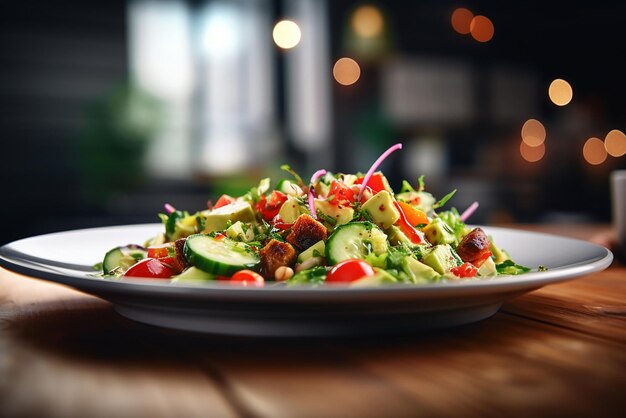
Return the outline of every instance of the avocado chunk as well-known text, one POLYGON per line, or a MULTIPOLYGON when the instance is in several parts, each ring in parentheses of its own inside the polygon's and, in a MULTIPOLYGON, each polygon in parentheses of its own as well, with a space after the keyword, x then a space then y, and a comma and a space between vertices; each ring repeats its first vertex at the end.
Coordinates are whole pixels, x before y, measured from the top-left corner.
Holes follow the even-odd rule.
POLYGON ((440 218, 436 218, 422 230, 429 242, 435 245, 444 244, 456 244, 456 237, 453 230, 444 222, 440 218))
POLYGON ((387 190, 382 190, 368 200, 363 204, 362 209, 367 212, 374 223, 375 223, 383 229, 387 229, 397 221, 400 217, 399 211, 395 208, 391 194, 387 190))
POLYGON ((410 278, 412 283, 425 283, 433 281, 439 278, 441 276, 433 268, 425 264, 410 256, 407 256, 403 261, 402 266, 404 271, 408 274, 410 278))
POLYGON ((483 262, 478 271, 478 275, 481 276, 493 276, 497 275, 497 271, 496 266, 494 260, 490 257, 483 262))
POLYGON ((404 232, 402 232, 397 226, 393 225, 385 231, 388 236, 390 242, 393 246, 402 245, 410 247, 414 247, 421 244, 416 244, 411 241, 404 232))
MULTIPOLYGON (((345 224, 353 220, 354 214, 354 210, 352 207, 343 205, 334 205, 327 201, 319 199, 315 199, 315 206, 316 210, 321 212, 324 216, 330 219, 332 219, 335 221, 329 221, 331 227, 334 227, 345 224)), ((321 220, 326 222, 326 220, 322 219, 321 220)))
POLYGON ((238 221, 245 222, 254 222, 255 220, 254 213, 249 203, 245 201, 235 201, 235 202, 222 206, 207 213, 205 223, 205 232, 221 231, 226 229, 229 221, 234 223, 238 221))
POLYGON ((308 213, 305 207, 301 204, 299 200, 294 197, 290 196, 282 205, 279 211, 279 216, 282 221, 287 224, 293 224, 299 216, 304 213, 308 213))
POLYGON ((325 243, 322 239, 298 255, 297 260, 298 263, 302 263, 307 260, 314 257, 324 257, 325 253, 325 243))
POLYGON ((238 241, 249 242, 254 239, 254 232, 250 226, 240 221, 237 221, 225 230, 227 236, 232 239, 238 241))
POLYGON ((443 275, 451 269, 457 266, 456 258, 452 255, 451 248, 448 244, 441 244, 436 246, 427 254, 422 258, 422 262, 433 269, 438 273, 443 275))
POLYGON ((491 251, 494 258, 494 263, 496 264, 500 264, 504 262, 505 261, 510 259, 509 255, 502 249, 501 249, 494 244, 493 240, 489 240, 491 241, 490 247, 490 251, 491 251))
POLYGON ((350 287, 373 287, 388 284, 393 284, 399 282, 396 278, 384 270, 380 269, 375 269, 376 273, 374 275, 361 278, 350 283, 350 287))
POLYGON ((216 276, 210 273, 204 271, 196 267, 192 266, 187 269, 179 275, 171 280, 172 283, 193 283, 214 280, 216 276))

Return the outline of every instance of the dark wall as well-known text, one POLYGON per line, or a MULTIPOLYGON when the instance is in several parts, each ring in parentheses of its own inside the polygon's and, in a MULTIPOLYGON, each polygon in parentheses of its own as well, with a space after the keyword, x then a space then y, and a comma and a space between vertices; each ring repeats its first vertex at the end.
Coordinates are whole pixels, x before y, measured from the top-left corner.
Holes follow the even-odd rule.
POLYGON ((67 227, 86 209, 80 203, 79 173, 76 164, 76 142, 83 123, 86 106, 127 77, 127 55, 125 3, 120 1, 94 2, 55 2, 5 2, 0 11, 0 131, 2 147, 2 184, 0 217, 5 225, 0 236, 0 241, 5 242, 20 237, 67 227))

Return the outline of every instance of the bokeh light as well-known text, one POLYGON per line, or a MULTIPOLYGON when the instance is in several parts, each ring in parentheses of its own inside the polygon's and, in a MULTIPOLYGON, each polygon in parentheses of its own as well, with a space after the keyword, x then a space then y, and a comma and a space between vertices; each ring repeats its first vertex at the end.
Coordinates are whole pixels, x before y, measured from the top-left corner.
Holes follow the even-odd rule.
POLYGON ((593 165, 597 165, 601 164, 606 160, 607 156, 607 152, 604 145, 604 142, 598 138, 592 137, 587 140, 584 145, 583 150, 583 157, 589 164, 593 165))
POLYGON ((284 49, 289 49, 295 47, 300 42, 301 36, 301 32, 299 26, 295 22, 288 20, 282 20, 275 25, 273 31, 273 39, 277 46, 284 49))
POLYGON ((626 136, 621 130, 614 129, 609 132, 606 136, 604 142, 605 148, 609 155, 614 157, 618 157, 623 156, 626 152, 626 136))
POLYGON ((494 34, 494 26, 491 20, 485 16, 479 15, 472 18, 470 25, 470 32, 472 36, 476 41, 481 42, 487 42, 493 38, 494 34))
POLYGON ((459 33, 465 35, 470 33, 470 27, 474 14, 469 9, 463 8, 456 8, 452 14, 451 19, 451 23, 454 30, 459 33))
POLYGON ((346 85, 351 85, 355 83, 360 77, 361 72, 360 67, 356 61, 350 58, 345 57, 338 59, 333 68, 333 75, 335 79, 339 84, 346 85))
POLYGON ((520 141, 520 153, 523 159, 529 162, 535 162, 539 161, 544 157, 545 153, 545 145, 542 143, 536 147, 532 147, 523 141, 520 141))
POLYGON ((354 11, 351 22, 353 29, 358 36, 365 38, 372 38, 381 34, 384 26, 384 19, 382 13, 378 8, 370 5, 365 5, 359 7, 354 11))
POLYGON ((523 124, 521 132, 521 136, 524 143, 531 147, 537 147, 544 143, 546 136, 546 131, 544 125, 539 121, 535 119, 529 119, 523 124))
POLYGON ((571 86, 566 80, 560 79, 556 79, 551 82, 548 90, 548 94, 551 101, 555 104, 559 106, 564 106, 568 104, 572 100, 573 96, 573 91, 571 86))

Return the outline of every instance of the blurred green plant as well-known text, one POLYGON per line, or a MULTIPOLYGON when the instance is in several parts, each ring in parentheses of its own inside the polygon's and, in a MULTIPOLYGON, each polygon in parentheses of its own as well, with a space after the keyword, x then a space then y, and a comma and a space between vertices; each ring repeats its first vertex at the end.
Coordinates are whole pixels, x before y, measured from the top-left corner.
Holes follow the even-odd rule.
POLYGON ((106 94, 85 107, 85 123, 79 134, 77 145, 77 164, 83 197, 90 203, 99 205, 107 201, 113 194, 134 189, 145 180, 144 157, 148 144, 160 129, 163 115, 163 106, 159 100, 129 83, 124 82, 116 86, 106 94))

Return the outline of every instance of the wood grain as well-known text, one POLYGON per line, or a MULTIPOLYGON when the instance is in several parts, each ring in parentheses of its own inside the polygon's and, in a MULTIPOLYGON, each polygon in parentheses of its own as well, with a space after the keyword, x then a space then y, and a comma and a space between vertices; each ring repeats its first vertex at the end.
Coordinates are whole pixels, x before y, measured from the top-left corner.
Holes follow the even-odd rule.
MULTIPOLYGON (((13 417, 201 417, 280 417, 547 416, 623 416, 626 404, 626 267, 616 264, 604 272, 538 290, 509 301, 496 316, 476 324, 412 336, 340 340, 280 340, 212 338, 151 327, 129 321, 114 312, 109 303, 61 286, 21 276, 0 269, 0 416, 13 417)), ((592 227, 585 232, 591 234, 599 228, 592 227)))

